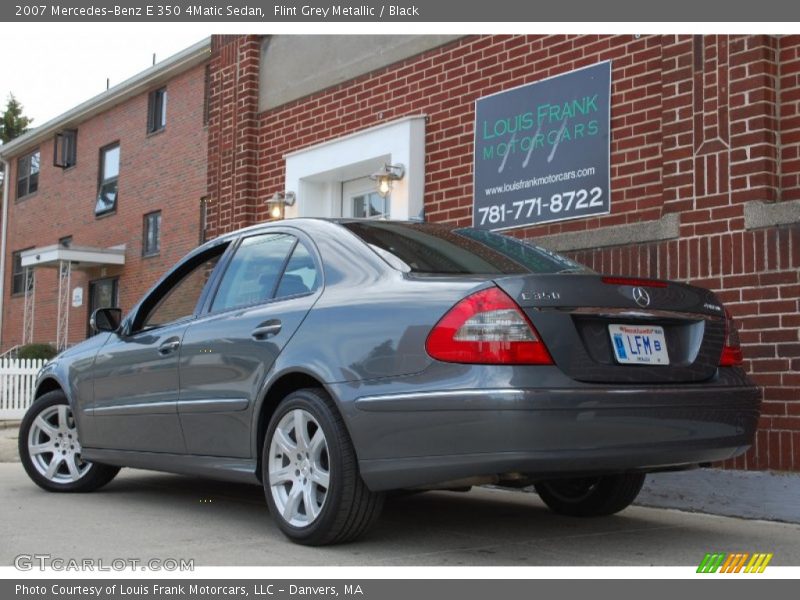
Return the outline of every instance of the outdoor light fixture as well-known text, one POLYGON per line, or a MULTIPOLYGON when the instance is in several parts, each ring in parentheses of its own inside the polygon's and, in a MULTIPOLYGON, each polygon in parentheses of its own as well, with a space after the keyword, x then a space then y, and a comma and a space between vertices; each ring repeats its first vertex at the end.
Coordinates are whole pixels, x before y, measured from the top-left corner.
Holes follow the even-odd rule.
POLYGON ((405 167, 401 164, 393 165, 386 163, 381 169, 370 175, 370 179, 377 182, 377 190, 381 197, 387 197, 391 191, 393 181, 401 180, 404 176, 405 172, 405 167))
POLYGON ((270 210, 270 214, 271 218, 276 219, 282 218, 285 213, 285 207, 294 205, 296 201, 296 194, 290 190, 286 192, 276 192, 271 199, 267 200, 267 205, 270 210))

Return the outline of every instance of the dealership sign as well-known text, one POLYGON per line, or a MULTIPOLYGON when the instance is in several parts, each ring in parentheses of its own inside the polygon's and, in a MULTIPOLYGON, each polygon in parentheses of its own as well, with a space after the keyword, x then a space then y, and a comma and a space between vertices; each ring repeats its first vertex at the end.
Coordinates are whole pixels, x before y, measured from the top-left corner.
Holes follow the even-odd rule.
POLYGON ((478 99, 476 103, 473 222, 477 228, 497 230, 547 222, 586 217, 610 212, 610 101, 611 63, 607 61, 592 66, 478 99))

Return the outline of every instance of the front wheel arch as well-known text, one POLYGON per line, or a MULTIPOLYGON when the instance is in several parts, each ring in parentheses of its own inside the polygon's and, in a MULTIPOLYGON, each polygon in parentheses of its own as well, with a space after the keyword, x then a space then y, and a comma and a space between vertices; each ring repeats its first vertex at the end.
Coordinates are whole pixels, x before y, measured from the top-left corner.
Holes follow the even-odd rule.
POLYGON ((38 384, 33 397, 34 401, 46 394, 53 391, 60 391, 66 395, 66 393, 60 382, 53 377, 47 377, 38 384))

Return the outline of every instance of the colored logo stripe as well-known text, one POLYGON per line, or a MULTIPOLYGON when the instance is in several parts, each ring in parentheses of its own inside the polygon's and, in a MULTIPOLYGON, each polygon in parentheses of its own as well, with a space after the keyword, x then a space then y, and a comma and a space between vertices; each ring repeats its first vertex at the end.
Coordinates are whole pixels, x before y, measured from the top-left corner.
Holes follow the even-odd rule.
POLYGON ((722 567, 721 572, 726 573, 738 573, 749 556, 749 553, 734 553, 729 555, 722 567))
POLYGON ((758 554, 754 554, 744 571, 746 573, 763 573, 773 556, 773 553, 765 554, 762 553, 758 554))
POLYGON ((751 555, 748 553, 706 553, 703 559, 697 569, 696 573, 738 573, 743 571, 745 573, 763 573, 773 556, 773 553, 755 553, 751 555))
POLYGON ((724 553, 707 553, 697 570, 698 573, 715 573, 722 563, 726 556, 724 553))

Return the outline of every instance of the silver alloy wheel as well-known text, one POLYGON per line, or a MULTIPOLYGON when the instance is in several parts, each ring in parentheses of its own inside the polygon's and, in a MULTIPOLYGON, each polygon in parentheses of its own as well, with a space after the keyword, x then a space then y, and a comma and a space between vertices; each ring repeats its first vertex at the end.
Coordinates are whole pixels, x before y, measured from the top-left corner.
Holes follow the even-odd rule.
POLYGON ((294 409, 282 417, 274 431, 270 442, 268 472, 270 489, 275 505, 286 522, 295 527, 304 527, 312 524, 322 511, 329 490, 330 468, 327 442, 323 431, 316 419, 308 411, 301 409, 294 409))
POLYGON ((40 474, 50 481, 61 484, 73 483, 84 477, 91 467, 91 463, 81 460, 81 448, 73 415, 70 407, 64 403, 46 408, 35 418, 28 435, 28 452, 33 465, 40 474))

